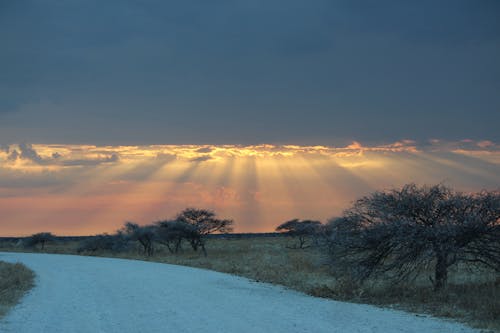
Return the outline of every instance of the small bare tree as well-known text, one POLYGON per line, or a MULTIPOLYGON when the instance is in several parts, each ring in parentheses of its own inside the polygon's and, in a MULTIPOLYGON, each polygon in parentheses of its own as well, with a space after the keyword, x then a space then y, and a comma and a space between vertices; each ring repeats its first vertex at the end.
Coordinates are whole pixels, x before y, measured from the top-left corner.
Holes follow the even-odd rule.
POLYGON ((143 226, 139 226, 138 224, 131 222, 126 222, 122 230, 123 233, 131 239, 139 242, 143 248, 144 254, 151 257, 154 253, 154 241, 155 237, 156 227, 151 225, 143 226))
POLYGON ((414 184, 409 184, 400 189, 375 193, 357 200, 352 208, 346 211, 343 217, 330 221, 330 248, 336 269, 347 269, 356 278, 362 280, 373 275, 380 274, 398 280, 406 279, 432 267, 435 275, 430 278, 436 291, 442 289, 447 281, 449 267, 460 262, 484 266, 500 271, 500 191, 467 194, 456 192, 442 185, 418 187, 414 184))
POLYGON ((186 238, 195 252, 200 248, 201 248, 205 256, 207 255, 205 244, 207 235, 215 233, 227 233, 232 231, 233 220, 225 219, 217 219, 215 213, 211 210, 191 208, 187 208, 178 215, 176 221, 182 223, 184 223, 192 227, 186 235, 186 238))
POLYGON ((25 246, 30 247, 34 247, 38 245, 39 243, 41 246, 41 250, 44 250, 45 244, 56 239, 56 236, 49 232, 41 232, 32 235, 25 240, 25 246))
POLYGON ((276 231, 285 232, 293 238, 297 238, 298 244, 288 248, 299 249, 303 249, 311 246, 306 244, 308 239, 313 238, 320 228, 322 224, 318 221, 310 220, 304 220, 294 219, 283 223, 276 228, 276 231))

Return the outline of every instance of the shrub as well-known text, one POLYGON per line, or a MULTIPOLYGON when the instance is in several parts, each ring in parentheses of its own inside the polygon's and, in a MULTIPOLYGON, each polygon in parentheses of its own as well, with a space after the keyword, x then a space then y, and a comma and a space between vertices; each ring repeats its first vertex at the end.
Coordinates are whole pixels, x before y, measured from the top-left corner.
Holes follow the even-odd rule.
POLYGON ((120 252, 126 250, 128 247, 128 242, 122 233, 118 233, 114 235, 105 234, 93 236, 85 239, 81 241, 77 250, 78 253, 103 251, 120 252))
POLYGON ((11 307, 15 305, 24 294, 26 292, 33 287, 35 274, 34 272, 21 263, 9 263, 0 261, 0 317, 2 317, 11 307))

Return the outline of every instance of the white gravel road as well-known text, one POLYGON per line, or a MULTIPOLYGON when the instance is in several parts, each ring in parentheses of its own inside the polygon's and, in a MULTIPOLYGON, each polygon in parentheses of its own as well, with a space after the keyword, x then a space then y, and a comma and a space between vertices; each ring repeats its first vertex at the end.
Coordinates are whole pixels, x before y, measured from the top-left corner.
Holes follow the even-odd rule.
POLYGON ((346 303, 312 297, 282 288, 216 272, 179 266, 128 260, 62 255, 11 253, 0 253, 0 260, 11 262, 22 262, 37 273, 36 286, 0 323, 0 332, 12 333, 71 332, 91 333, 102 332, 138 333, 171 332, 199 332, 203 333, 222 332, 288 332, 385 332, 440 332, 476 332, 471 329, 456 323, 363 305, 346 303))

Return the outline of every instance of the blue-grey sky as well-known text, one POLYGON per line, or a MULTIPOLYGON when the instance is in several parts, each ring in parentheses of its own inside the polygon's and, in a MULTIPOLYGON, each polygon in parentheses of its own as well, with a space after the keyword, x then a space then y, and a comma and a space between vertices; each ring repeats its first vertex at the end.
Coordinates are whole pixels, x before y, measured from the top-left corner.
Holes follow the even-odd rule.
POLYGON ((500 0, 387 1, 281 0, 250 1, 76 0, 0 0, 0 142, 123 144, 252 144, 261 143, 340 144, 354 140, 370 143, 390 142, 402 139, 426 140, 436 138, 447 140, 467 139, 500 141, 500 0))

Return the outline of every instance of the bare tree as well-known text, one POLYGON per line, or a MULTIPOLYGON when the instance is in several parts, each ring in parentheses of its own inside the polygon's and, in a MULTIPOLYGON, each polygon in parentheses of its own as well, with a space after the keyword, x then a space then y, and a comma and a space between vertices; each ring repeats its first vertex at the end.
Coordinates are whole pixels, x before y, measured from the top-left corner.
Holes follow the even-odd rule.
POLYGON ((177 217, 177 222, 184 223, 191 226, 191 230, 186 235, 187 239, 195 252, 200 248, 201 248, 205 256, 207 255, 205 244, 207 235, 215 233, 227 233, 232 231, 233 220, 225 219, 217 219, 215 213, 211 210, 191 208, 187 208, 180 213, 177 217))
POLYGON ((155 237, 156 227, 151 225, 143 226, 139 226, 138 224, 131 222, 126 222, 122 230, 122 232, 132 240, 138 241, 143 248, 144 254, 148 256, 152 256, 154 252, 154 241, 155 237))
POLYGON ((306 246, 307 240, 313 238, 314 236, 319 230, 322 224, 318 221, 310 220, 304 220, 294 219, 283 223, 276 228, 276 231, 285 232, 292 237, 297 238, 298 244, 289 248, 303 249, 311 246, 309 245, 306 246))
POLYGON ((373 275, 382 274, 386 277, 398 280, 403 280, 432 268, 434 273, 430 278, 436 291, 442 289, 447 281, 449 267, 460 262, 485 266, 500 272, 500 192, 496 191, 471 194, 456 192, 442 185, 418 187, 414 184, 409 184, 400 189, 375 193, 357 200, 351 209, 347 210, 343 217, 330 221, 331 245, 332 256, 336 269, 350 270, 354 277, 362 280, 373 275))
POLYGON ((44 250, 45 244, 56 239, 56 236, 49 232, 41 232, 32 235, 25 240, 25 246, 30 247, 34 247, 38 245, 39 244, 41 244, 41 250, 44 250))

